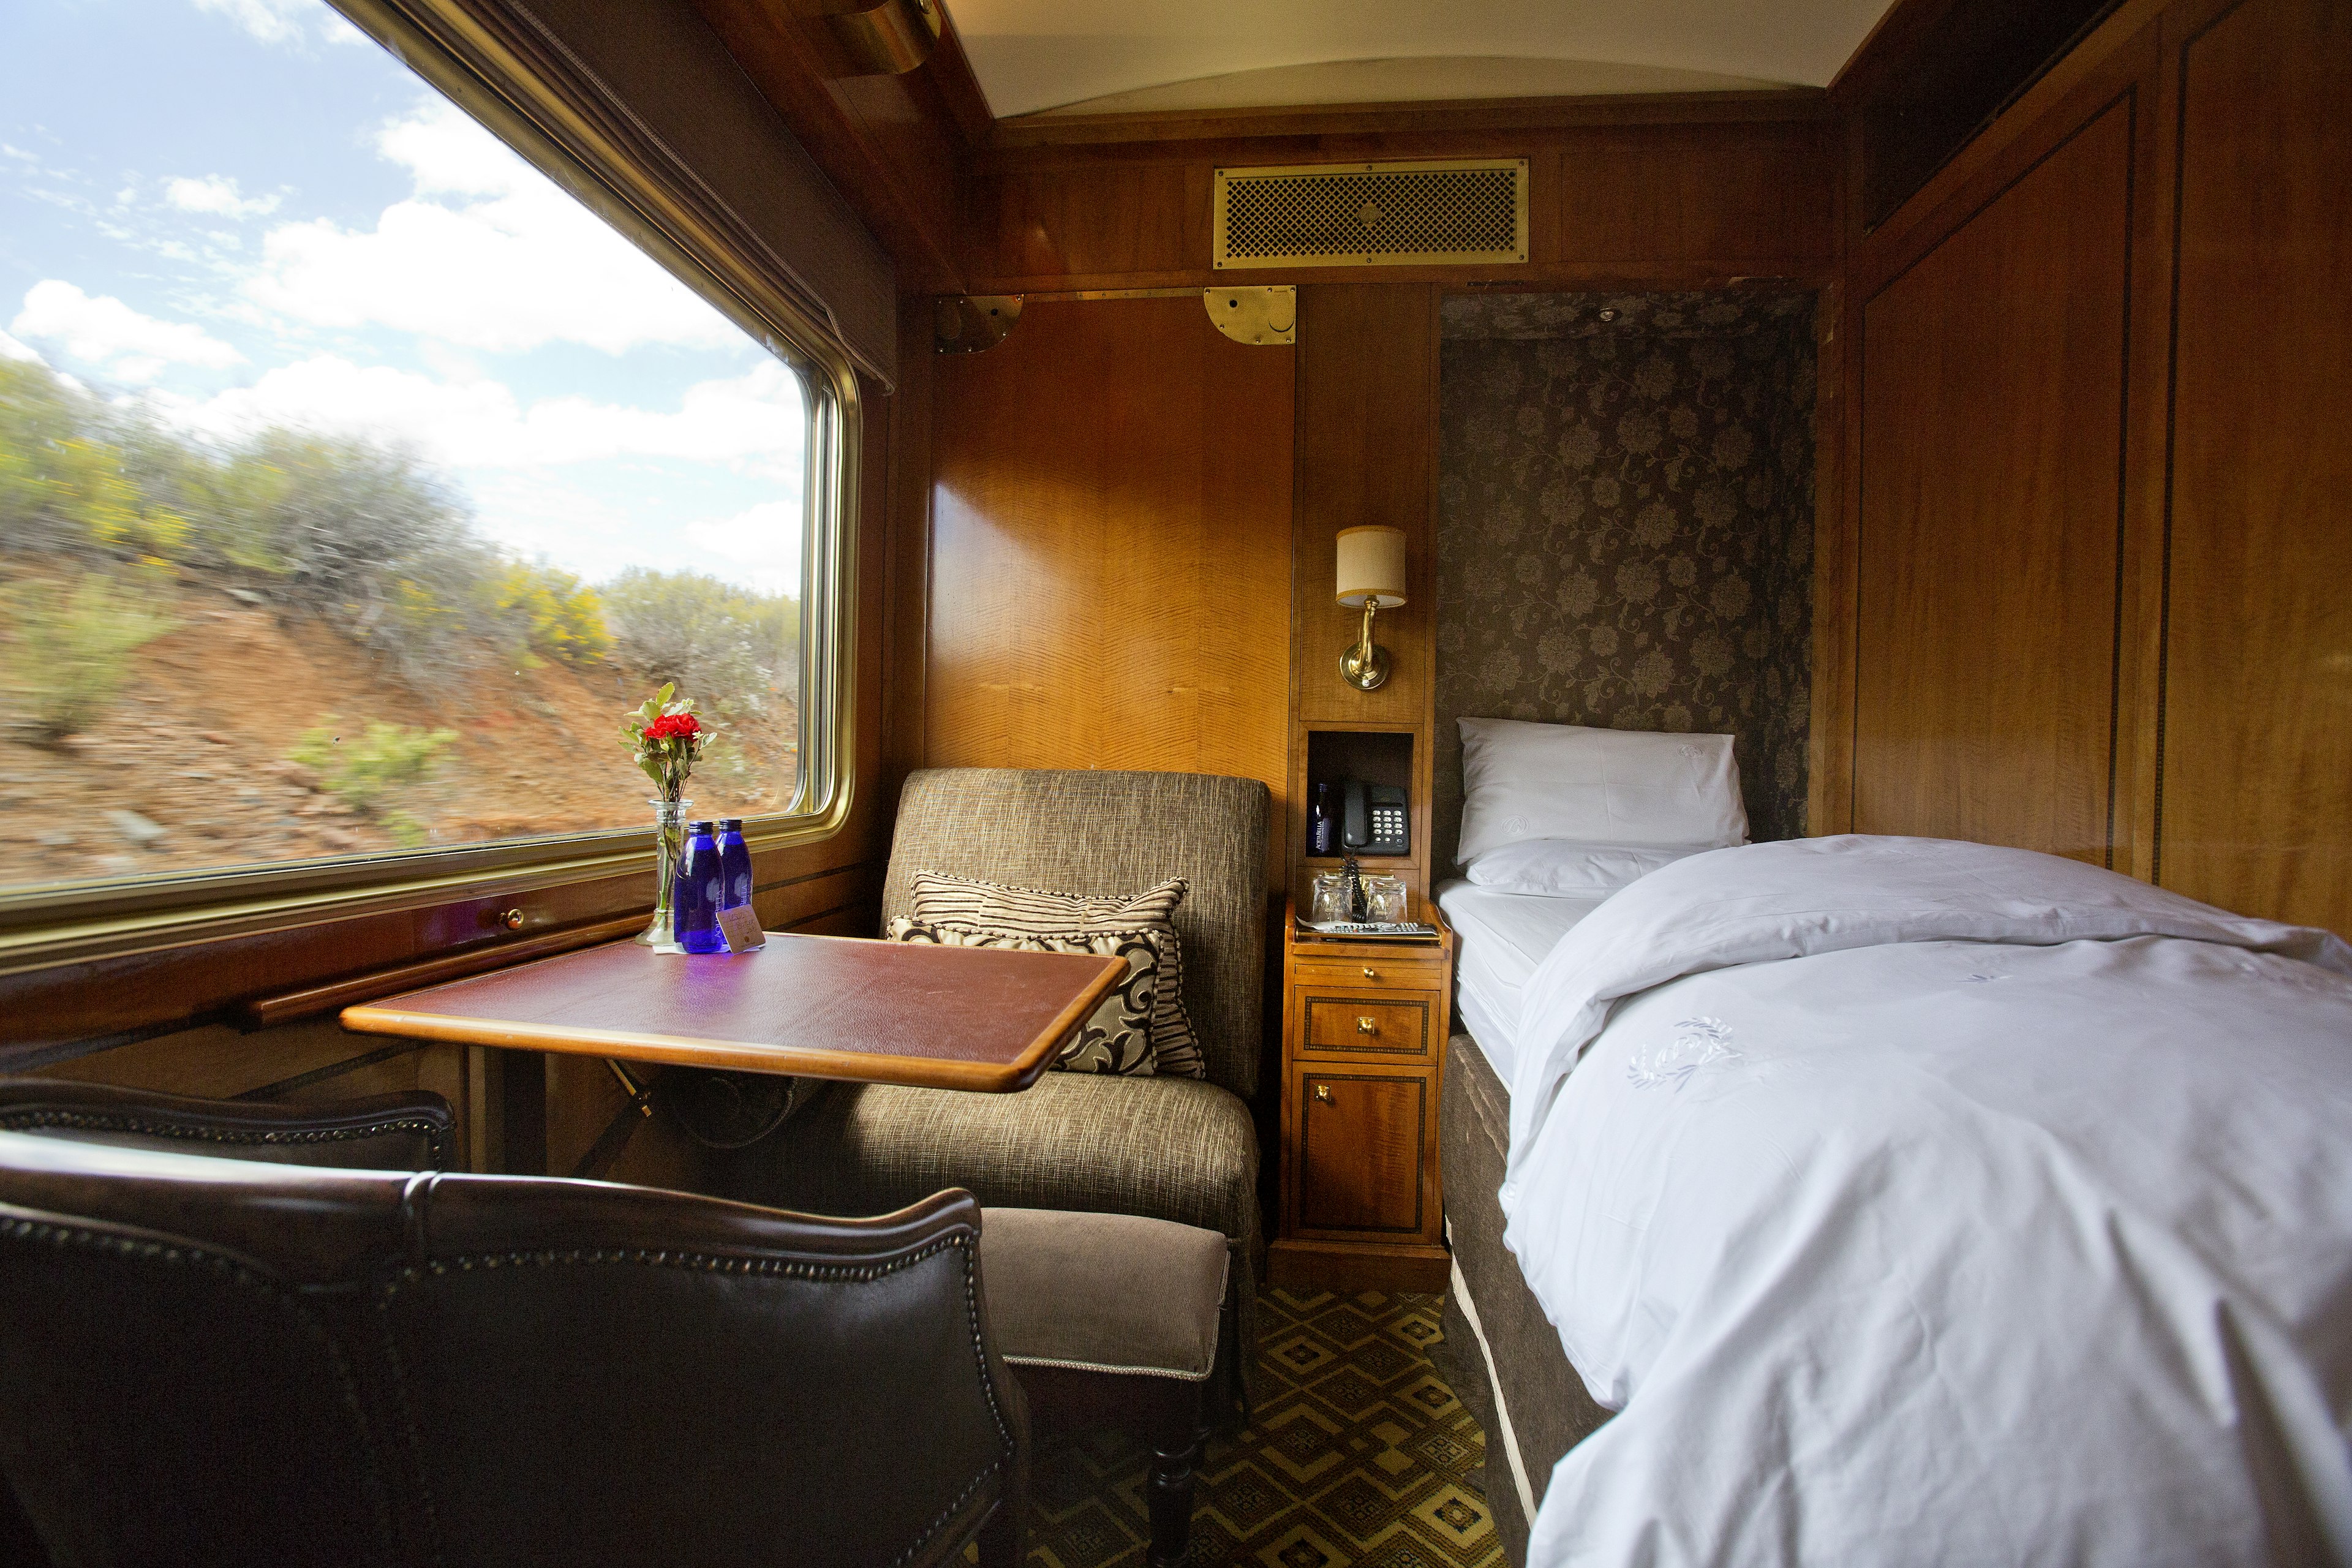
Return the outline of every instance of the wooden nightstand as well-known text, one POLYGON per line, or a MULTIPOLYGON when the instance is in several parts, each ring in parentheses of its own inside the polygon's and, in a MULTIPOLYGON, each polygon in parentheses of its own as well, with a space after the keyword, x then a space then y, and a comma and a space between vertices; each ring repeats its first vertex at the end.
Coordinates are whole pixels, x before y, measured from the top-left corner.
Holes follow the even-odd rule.
POLYGON ((1323 940, 1299 932, 1293 910, 1286 910, 1280 1155, 1281 1216, 1269 1269, 1274 1282, 1334 1289, 1443 1289, 1449 1271, 1443 1238, 1438 1144, 1438 1100, 1449 1021, 1454 935, 1433 906, 1416 917, 1439 925, 1440 939, 1429 943, 1323 940))

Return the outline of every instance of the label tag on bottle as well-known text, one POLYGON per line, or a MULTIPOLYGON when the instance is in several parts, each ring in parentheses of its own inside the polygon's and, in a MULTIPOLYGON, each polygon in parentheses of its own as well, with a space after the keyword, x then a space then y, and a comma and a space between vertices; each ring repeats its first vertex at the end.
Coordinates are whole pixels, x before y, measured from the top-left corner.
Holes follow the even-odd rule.
POLYGON ((752 905, 747 903, 718 911, 718 921, 729 951, 740 953, 764 947, 764 933, 752 905))

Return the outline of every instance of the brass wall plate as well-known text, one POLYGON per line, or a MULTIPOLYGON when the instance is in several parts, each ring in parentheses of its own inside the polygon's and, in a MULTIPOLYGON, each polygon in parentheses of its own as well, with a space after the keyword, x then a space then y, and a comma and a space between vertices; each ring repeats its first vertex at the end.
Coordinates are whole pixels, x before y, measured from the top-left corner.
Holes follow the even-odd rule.
POLYGON ((1203 303, 1213 322, 1223 334, 1237 342, 1258 346, 1290 345, 1295 342, 1297 310, 1295 285, 1255 285, 1202 289, 1203 303))
POLYGON ((1018 322, 1024 298, 1018 295, 943 296, 935 300, 935 350, 943 353, 972 353, 983 352, 1003 341, 1018 322))

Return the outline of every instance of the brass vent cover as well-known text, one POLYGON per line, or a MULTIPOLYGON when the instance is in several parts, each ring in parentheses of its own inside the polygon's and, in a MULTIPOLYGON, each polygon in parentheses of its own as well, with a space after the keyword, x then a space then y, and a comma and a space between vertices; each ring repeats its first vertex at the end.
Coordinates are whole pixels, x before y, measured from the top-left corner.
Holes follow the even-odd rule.
POLYGON ((1494 160, 1222 168, 1215 170, 1213 189, 1213 265, 1219 268, 1365 265, 1464 265, 1526 262, 1528 249, 1528 160, 1494 160))

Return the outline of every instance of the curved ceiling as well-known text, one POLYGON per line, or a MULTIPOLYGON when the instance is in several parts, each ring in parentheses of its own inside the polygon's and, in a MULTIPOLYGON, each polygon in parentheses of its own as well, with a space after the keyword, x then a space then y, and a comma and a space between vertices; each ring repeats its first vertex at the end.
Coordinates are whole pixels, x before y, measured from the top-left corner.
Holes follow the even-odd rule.
POLYGON ((1002 119, 1049 110, 1107 112, 1336 103, 1825 86, 1887 7, 1885 0, 946 0, 969 58, 994 113, 1002 119))

